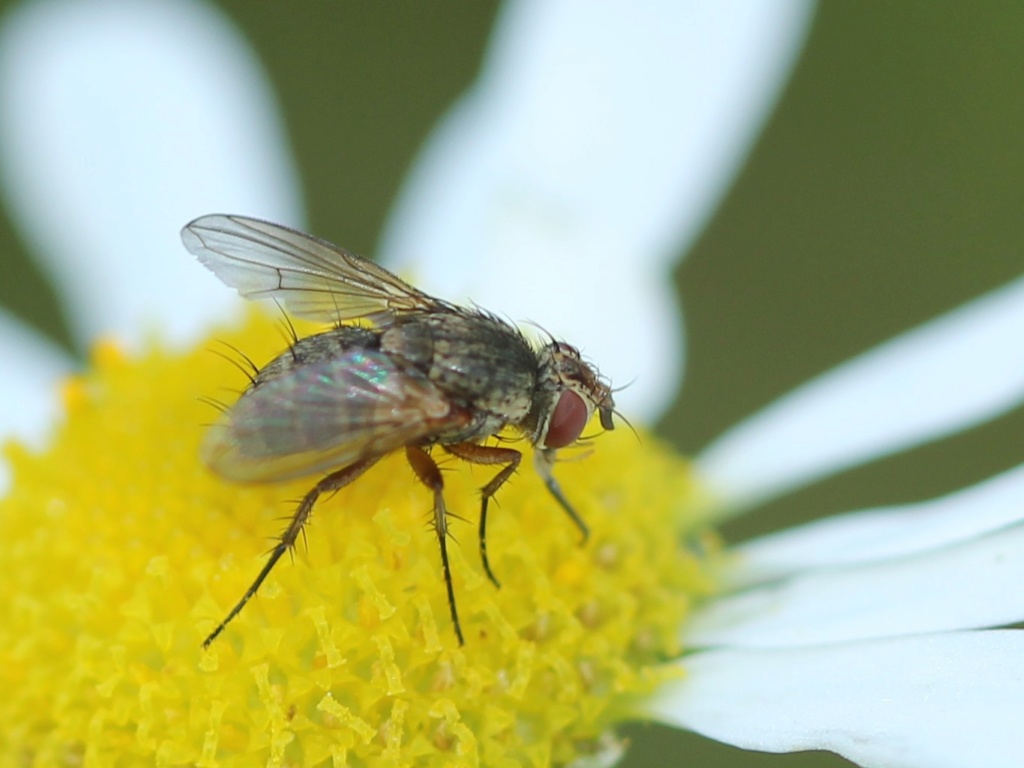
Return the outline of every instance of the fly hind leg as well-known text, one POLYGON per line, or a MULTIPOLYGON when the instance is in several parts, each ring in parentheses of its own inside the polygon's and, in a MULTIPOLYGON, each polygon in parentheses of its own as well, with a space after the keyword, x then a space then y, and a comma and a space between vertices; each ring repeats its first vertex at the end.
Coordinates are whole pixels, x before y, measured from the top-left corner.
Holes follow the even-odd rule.
POLYGON ((455 633, 460 646, 465 644, 457 611, 447 547, 448 528, 447 513, 443 497, 443 480, 440 469, 432 457, 424 449, 414 446, 406 446, 407 460, 420 481, 434 493, 433 526, 438 537, 443 571, 451 617, 455 633))
POLYGON ((293 547, 310 516, 316 502, 322 494, 337 491, 354 481, 373 465, 379 458, 372 458, 355 463, 324 477, 304 496, 285 531, 281 535, 277 544, 273 547, 265 564, 252 584, 228 614, 203 642, 203 647, 207 648, 225 628, 241 611, 246 604, 256 593, 260 586, 283 555, 293 547))
POLYGON ((489 501, 517 470, 522 458, 522 453, 515 449, 480 445, 472 443, 457 443, 443 446, 450 453, 461 459, 475 464, 486 465, 504 464, 505 465, 481 490, 481 507, 479 529, 479 545, 482 563, 487 576, 497 588, 500 584, 494 575, 489 562, 486 543, 486 524, 489 501))

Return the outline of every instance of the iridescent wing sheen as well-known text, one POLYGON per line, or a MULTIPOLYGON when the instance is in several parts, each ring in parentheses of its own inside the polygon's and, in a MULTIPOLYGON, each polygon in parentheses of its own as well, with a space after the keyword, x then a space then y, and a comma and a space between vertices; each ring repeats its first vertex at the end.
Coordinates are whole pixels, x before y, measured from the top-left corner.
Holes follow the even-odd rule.
POLYGON ((217 473, 230 480, 245 482, 272 482, 338 469, 365 458, 380 456, 443 431, 464 425, 470 419, 464 411, 456 409, 424 374, 399 368, 388 356, 373 350, 352 350, 334 359, 299 365, 249 389, 208 432, 202 450, 203 460, 217 473))
POLYGON ((296 316, 323 322, 333 322, 361 318, 379 321, 393 314, 451 308, 448 304, 419 291, 380 266, 325 241, 284 226, 256 219, 231 215, 207 215, 194 220, 182 229, 181 236, 185 247, 226 284, 248 300, 275 299, 296 316))

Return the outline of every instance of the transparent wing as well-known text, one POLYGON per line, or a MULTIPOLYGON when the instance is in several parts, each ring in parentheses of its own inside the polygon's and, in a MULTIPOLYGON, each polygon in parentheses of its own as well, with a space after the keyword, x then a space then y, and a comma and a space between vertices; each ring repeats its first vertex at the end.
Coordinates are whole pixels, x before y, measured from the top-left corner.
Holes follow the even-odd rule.
POLYGON ((275 299, 296 316, 326 322, 363 318, 377 321, 392 314, 445 307, 445 303, 419 291, 378 265, 320 239, 284 226, 246 217, 227 215, 208 215, 194 220, 182 229, 181 236, 185 247, 219 278, 246 299, 275 299))
POLYGON ((203 460, 216 472, 227 479, 244 482, 273 482, 338 469, 364 458, 385 454, 445 430, 465 425, 469 420, 468 412, 454 407, 424 375, 398 368, 386 355, 373 351, 353 350, 335 359, 301 365, 247 391, 207 434, 202 451, 203 460))

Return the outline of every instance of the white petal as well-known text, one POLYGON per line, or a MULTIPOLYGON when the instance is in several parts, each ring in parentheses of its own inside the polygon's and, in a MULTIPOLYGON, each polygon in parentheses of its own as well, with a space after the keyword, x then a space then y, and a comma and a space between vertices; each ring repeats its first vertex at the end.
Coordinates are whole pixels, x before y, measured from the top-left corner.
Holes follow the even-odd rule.
POLYGON ((807 646, 895 636, 1009 625, 1024 619, 1024 526, 1017 527, 914 557, 904 557, 865 566, 818 571, 735 595, 717 599, 695 612, 684 628, 687 645, 701 647, 730 646, 753 647, 807 646))
POLYGON ((738 166, 786 78, 806 31, 812 6, 808 2, 710 4, 667 2, 648 4, 522 1, 505 6, 481 78, 433 135, 410 179, 384 237, 384 259, 404 271, 426 264, 418 278, 427 290, 455 299, 467 297, 516 319, 531 319, 582 347, 618 382, 636 381, 620 395, 627 412, 649 418, 660 411, 677 388, 682 359, 679 311, 670 282, 671 264, 700 230, 738 166))
POLYGON ((244 40, 222 14, 206 3, 177 0, 41 0, 23 3, 6 17, 0 35, 0 164, 5 200, 26 240, 41 255, 73 312, 73 329, 81 343, 111 328, 135 339, 156 327, 170 339, 190 340, 235 299, 197 264, 179 243, 178 232, 188 220, 209 211, 230 210, 296 223, 300 216, 299 192, 269 84, 244 40))
POLYGON ((976 485, 939 498, 918 503, 859 511, 818 520, 809 524, 760 537, 731 548, 729 568, 721 575, 727 588, 735 589, 782 578, 791 574, 818 569, 869 562, 927 551, 1000 529, 1024 520, 1024 466, 1020 466, 976 485))
POLYGON ((1016 353, 1024 336, 1024 279, 1020 279, 900 336, 816 378, 725 433, 698 457, 697 467, 723 504, 721 514, 757 503, 849 467, 973 426, 996 416, 1019 404, 1024 396, 1024 357, 1016 353))
POLYGON ((666 686, 643 708, 657 719, 747 749, 776 752, 822 749, 833 751, 863 766, 894 768, 1000 768, 1020 765, 1024 742, 1021 714, 1024 710, 1024 631, 991 631, 939 635, 794 651, 721 651, 698 654, 682 660, 686 678, 666 686))
MULTIPOLYGON (((0 377, 0 444, 11 438, 37 446, 47 430, 54 423, 58 410, 57 381, 72 370, 72 361, 59 348, 0 308, 0 358, 3 362, 3 373, 0 377)), ((0 497, 4 494, 9 484, 8 467, 0 458, 0 497)))

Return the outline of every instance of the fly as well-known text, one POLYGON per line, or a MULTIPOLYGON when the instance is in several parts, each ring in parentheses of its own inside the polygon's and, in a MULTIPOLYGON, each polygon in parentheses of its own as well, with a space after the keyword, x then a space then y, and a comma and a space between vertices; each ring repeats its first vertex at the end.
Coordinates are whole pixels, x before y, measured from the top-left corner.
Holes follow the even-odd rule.
POLYGON ((430 450, 435 447, 467 462, 499 468, 481 490, 479 549, 484 570, 494 586, 500 586, 487 558, 486 527, 489 501, 519 468, 521 451, 483 443, 510 426, 536 447, 535 467, 550 493, 587 539, 589 529, 563 494, 552 472, 557 451, 576 442, 595 410, 604 429, 613 429, 614 403, 610 386, 573 346, 554 340, 537 349, 511 324, 483 310, 458 306, 419 291, 378 265, 320 239, 280 225, 240 216, 210 215, 194 220, 182 229, 184 246, 221 280, 248 300, 274 299, 295 316, 332 324, 333 328, 299 340, 252 376, 251 384, 206 435, 201 458, 217 474, 230 481, 270 483, 316 474, 323 475, 303 498, 251 586, 202 644, 207 648, 253 596, 283 554, 293 547, 320 496, 348 486, 386 455, 402 449, 415 475, 433 494, 432 523, 437 536, 452 623, 460 646, 464 641, 456 605, 447 548, 448 524, 442 474, 430 450), (345 323, 359 319, 371 325, 345 323))

